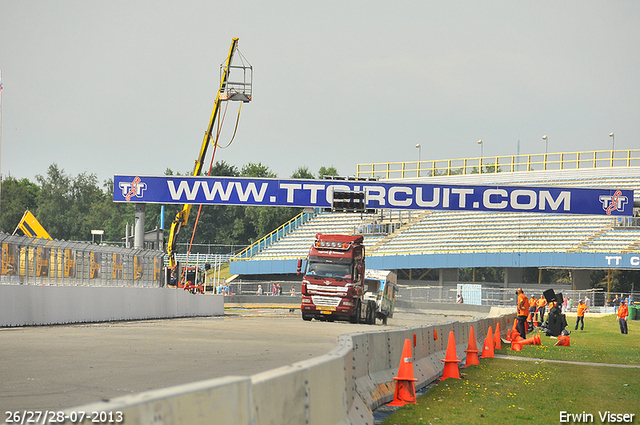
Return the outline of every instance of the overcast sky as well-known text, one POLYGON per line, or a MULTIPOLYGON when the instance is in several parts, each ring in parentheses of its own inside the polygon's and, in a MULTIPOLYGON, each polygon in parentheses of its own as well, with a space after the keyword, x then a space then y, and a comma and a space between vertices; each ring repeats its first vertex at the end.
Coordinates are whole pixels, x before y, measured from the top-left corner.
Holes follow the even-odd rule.
MULTIPOLYGON (((229 148, 216 152, 216 158, 240 167, 249 162, 262 162, 283 178, 305 165, 315 174, 321 166, 335 166, 341 174, 355 174, 357 163, 417 160, 416 142, 422 145, 422 160, 480 156, 479 138, 484 141, 484 155, 516 155, 519 140, 521 154, 545 152, 544 134, 548 136, 549 152, 611 149, 614 131, 616 149, 640 149, 640 3, 636 1, 332 1, 216 1, 70 0, 64 1, 0 0, 0 69, 2 73, 2 175, 33 180, 55 162, 71 176, 84 172, 95 173, 101 182, 117 174, 162 175, 167 167, 182 173, 191 171, 206 129, 219 83, 219 66, 225 60, 233 37, 240 37, 239 50, 254 67, 253 102, 243 105, 236 138, 229 148)), ((239 103, 230 103, 220 144, 230 141, 239 103)))

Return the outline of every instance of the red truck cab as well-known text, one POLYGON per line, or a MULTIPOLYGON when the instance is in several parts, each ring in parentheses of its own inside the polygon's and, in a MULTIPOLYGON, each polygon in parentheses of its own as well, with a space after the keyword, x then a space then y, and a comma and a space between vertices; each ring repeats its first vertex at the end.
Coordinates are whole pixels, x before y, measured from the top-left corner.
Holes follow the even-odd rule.
POLYGON ((362 314, 362 298, 364 293, 365 251, 362 235, 321 234, 317 233, 315 241, 309 251, 302 283, 302 301, 301 308, 303 320, 319 319, 330 320, 348 320, 354 323, 359 322, 362 314))

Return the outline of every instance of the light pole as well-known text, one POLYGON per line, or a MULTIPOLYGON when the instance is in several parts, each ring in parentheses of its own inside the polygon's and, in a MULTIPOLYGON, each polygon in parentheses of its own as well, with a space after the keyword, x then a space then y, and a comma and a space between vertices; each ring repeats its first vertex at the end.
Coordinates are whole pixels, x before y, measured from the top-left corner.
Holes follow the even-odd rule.
POLYGON ((420 177, 420 171, 421 153, 421 146, 419 143, 414 146, 418 149, 419 153, 419 156, 417 166, 417 176, 420 177))
POLYGON ((543 169, 546 170, 547 163, 548 145, 548 139, 547 135, 543 135, 543 140, 545 140, 545 150, 544 161, 543 169))
POLYGON ((614 154, 615 148, 615 135, 612 131, 609 135, 612 139, 612 144, 611 161, 611 167, 613 167, 614 154))
POLYGON ((479 161, 479 172, 481 175, 482 171, 482 167, 483 149, 483 142, 481 139, 477 141, 481 148, 481 153, 479 161))
POLYGON ((609 135, 612 139, 612 151, 616 150, 615 149, 615 135, 612 131, 609 135))

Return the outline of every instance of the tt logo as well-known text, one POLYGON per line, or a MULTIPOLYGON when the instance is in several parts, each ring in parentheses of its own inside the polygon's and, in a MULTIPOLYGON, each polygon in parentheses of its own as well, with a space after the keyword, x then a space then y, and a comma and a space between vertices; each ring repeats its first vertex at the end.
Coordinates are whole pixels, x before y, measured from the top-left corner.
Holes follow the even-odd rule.
POLYGON ((628 203, 628 199, 626 196, 622 196, 620 191, 616 190, 612 196, 601 195, 598 200, 602 203, 602 207, 606 214, 610 215, 612 211, 624 211, 624 206, 628 203))
POLYGON ((147 187, 146 183, 142 182, 139 177, 135 177, 133 181, 128 183, 126 182, 120 182, 119 186, 122 192, 122 196, 128 201, 134 196, 138 198, 142 197, 144 191, 147 187))

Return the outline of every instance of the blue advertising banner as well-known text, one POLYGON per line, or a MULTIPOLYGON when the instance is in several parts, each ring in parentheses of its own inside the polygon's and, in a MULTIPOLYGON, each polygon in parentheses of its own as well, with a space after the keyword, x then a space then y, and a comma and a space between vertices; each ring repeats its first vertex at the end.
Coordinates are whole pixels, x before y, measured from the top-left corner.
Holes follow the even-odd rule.
POLYGON ((153 176, 114 175, 114 202, 223 205, 311 207, 331 208, 335 192, 364 192, 366 208, 375 209, 451 210, 555 213, 601 215, 631 216, 633 209, 633 190, 583 189, 573 188, 505 186, 471 186, 388 183, 376 181, 279 179, 222 177, 153 176))

